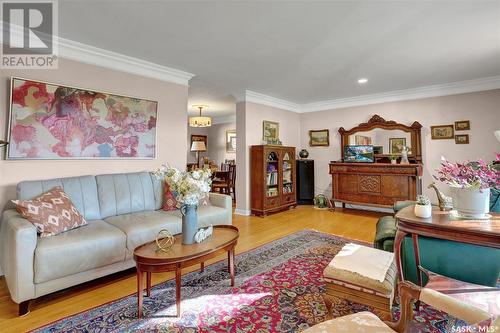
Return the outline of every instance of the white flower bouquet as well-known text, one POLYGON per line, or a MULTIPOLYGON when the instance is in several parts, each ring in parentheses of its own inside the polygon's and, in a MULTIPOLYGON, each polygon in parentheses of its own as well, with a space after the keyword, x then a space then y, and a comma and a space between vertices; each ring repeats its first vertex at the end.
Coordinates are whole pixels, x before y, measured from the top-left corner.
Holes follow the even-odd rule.
POLYGON ((193 171, 182 171, 166 164, 165 164, 153 173, 160 179, 165 179, 177 201, 182 205, 198 205, 199 200, 203 198, 210 192, 211 186, 211 171, 208 169, 204 169, 193 171))

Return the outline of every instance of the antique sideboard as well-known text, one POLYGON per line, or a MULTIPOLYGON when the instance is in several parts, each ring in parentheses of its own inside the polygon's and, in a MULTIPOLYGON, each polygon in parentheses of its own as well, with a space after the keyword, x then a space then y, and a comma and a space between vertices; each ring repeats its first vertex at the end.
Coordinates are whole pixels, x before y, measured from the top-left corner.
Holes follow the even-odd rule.
POLYGON ((363 123, 349 130, 340 127, 342 161, 344 157, 345 147, 351 145, 372 145, 377 151, 374 155, 374 163, 364 163, 333 161, 329 163, 329 172, 332 177, 332 201, 341 202, 344 208, 346 203, 370 206, 391 207, 396 201, 405 200, 415 200, 417 195, 421 193, 422 160, 421 147, 421 124, 416 122, 409 126, 392 121, 388 121, 375 114, 367 123, 363 123), (402 146, 407 146, 410 150, 408 156, 409 164, 400 164, 402 146), (391 157, 396 159, 396 164, 390 164, 391 157))
POLYGON ((346 203, 373 206, 392 207, 395 201, 406 200, 415 200, 417 194, 421 192, 421 186, 419 178, 422 173, 422 164, 406 164, 374 163, 370 164, 364 163, 349 163, 331 162, 329 167, 332 178, 332 185, 333 201, 342 202, 344 207, 346 203))

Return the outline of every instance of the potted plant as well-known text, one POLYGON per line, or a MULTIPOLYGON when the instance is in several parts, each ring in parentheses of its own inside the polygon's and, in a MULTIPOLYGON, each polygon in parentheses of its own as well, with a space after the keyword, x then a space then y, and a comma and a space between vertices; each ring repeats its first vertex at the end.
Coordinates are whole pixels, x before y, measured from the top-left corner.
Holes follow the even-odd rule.
POLYGON ((392 154, 388 156, 390 157, 389 158, 391 162, 391 164, 397 164, 397 161, 398 155, 392 154))
POLYGON ((423 218, 427 218, 431 217, 432 213, 432 207, 430 201, 428 197, 424 195, 418 195, 414 210, 415 215, 418 217, 423 218))
POLYGON ((454 207, 460 216, 471 218, 485 218, 489 210, 490 187, 500 187, 500 173, 494 168, 493 164, 486 164, 483 160, 461 163, 452 163, 443 158, 442 159, 441 167, 437 171, 436 179, 449 185, 454 207))
POLYGON ((155 171, 156 176, 166 181, 171 191, 180 205, 180 209, 182 216, 182 244, 193 244, 195 241, 194 237, 198 230, 198 223, 197 208, 200 200, 204 198, 210 191, 211 187, 211 169, 202 169, 194 171, 181 171, 168 165, 163 165, 161 168, 155 171))

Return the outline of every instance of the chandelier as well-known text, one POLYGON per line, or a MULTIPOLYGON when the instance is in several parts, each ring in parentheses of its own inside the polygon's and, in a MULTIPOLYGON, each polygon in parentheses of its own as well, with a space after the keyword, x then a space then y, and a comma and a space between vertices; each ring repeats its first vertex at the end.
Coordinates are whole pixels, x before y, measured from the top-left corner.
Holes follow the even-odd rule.
POLYGON ((210 127, 212 123, 212 121, 211 117, 202 116, 201 114, 203 108, 208 108, 208 106, 206 105, 193 105, 193 107, 195 107, 199 109, 199 116, 197 116, 189 117, 189 126, 192 127, 210 127))

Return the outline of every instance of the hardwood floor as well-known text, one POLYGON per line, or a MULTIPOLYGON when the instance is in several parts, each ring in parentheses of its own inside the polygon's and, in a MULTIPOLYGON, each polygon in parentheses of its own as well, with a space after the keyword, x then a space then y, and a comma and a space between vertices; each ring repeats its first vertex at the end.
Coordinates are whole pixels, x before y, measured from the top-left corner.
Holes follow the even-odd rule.
MULTIPOLYGON (((375 234, 375 225, 378 217, 386 214, 344 209, 339 209, 335 212, 317 210, 309 206, 299 206, 298 208, 263 218, 233 215, 233 224, 239 228, 240 236, 236 250, 236 254, 245 251, 303 229, 311 229, 359 240, 372 242, 375 234)), ((136 291, 136 281, 135 268, 127 271, 119 273, 40 298, 31 303, 31 313, 23 317, 17 317, 17 305, 12 301, 6 288, 4 277, 0 278, 0 332, 21 332, 39 327, 45 324, 131 294, 136 291)), ((153 285, 174 277, 173 273, 153 274, 153 285)), ((186 273, 199 267, 193 267, 182 272, 186 273)), ((224 255, 209 262, 220 260, 224 255)))

